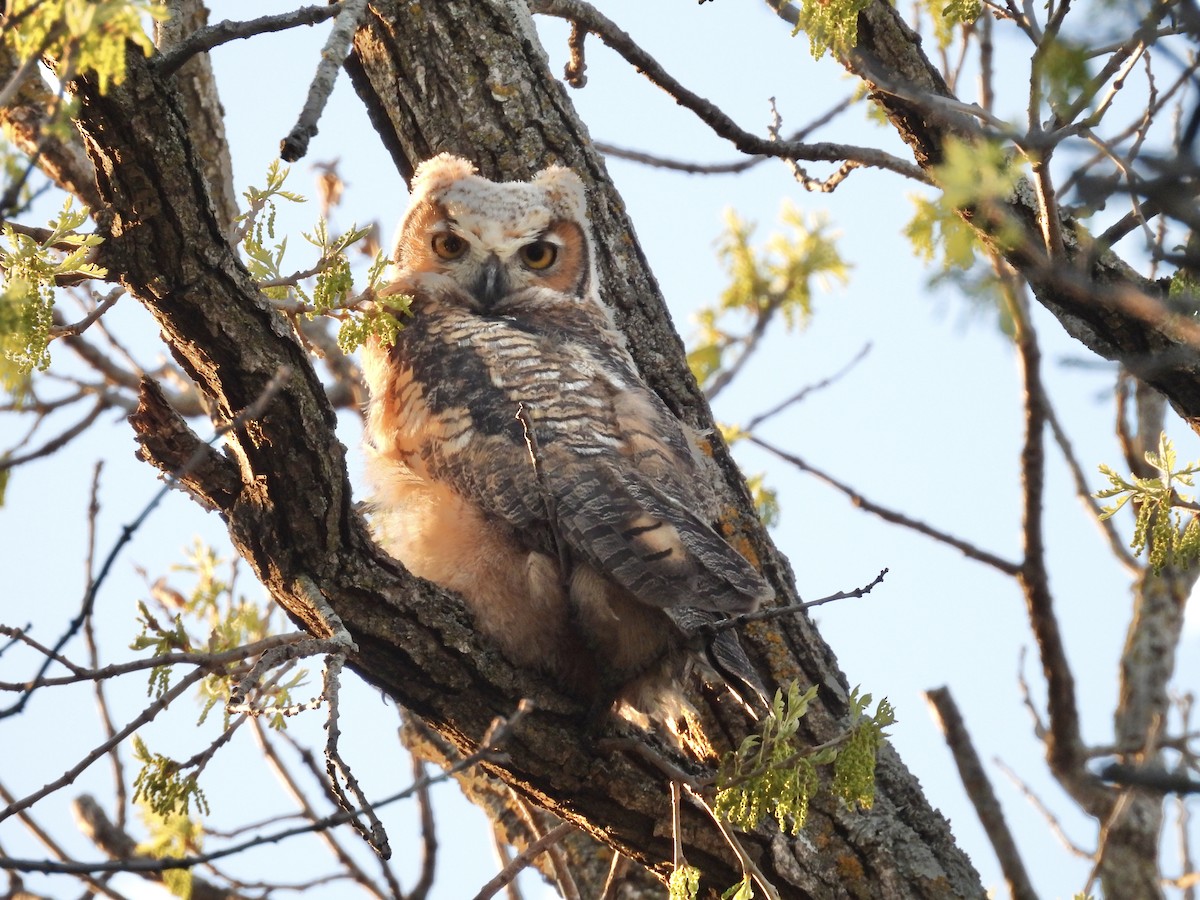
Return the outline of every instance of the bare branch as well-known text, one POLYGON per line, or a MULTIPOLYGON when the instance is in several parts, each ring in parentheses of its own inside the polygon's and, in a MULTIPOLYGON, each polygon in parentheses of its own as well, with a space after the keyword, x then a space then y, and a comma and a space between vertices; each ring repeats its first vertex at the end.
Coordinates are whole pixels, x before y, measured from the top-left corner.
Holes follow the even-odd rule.
POLYGON ((94 309, 81 320, 73 324, 60 326, 52 326, 50 333, 52 340, 61 337, 79 335, 115 305, 120 298, 125 293, 123 288, 118 287, 109 292, 94 309))
POLYGON ((281 143, 280 157, 287 162, 295 162, 306 154, 309 141, 317 132, 317 123, 331 94, 339 71, 350 51, 355 30, 366 9, 367 0, 341 0, 342 4, 337 14, 337 18, 321 53, 321 59, 310 87, 308 95, 297 122, 281 143))
POLYGON ((1066 654, 1050 590, 1045 558, 1042 511, 1045 483, 1044 431, 1047 419, 1044 388, 1041 381, 1041 357, 1036 335, 1030 322, 1029 309, 1023 286, 1002 261, 996 259, 995 265, 1015 323, 1015 338, 1024 389, 1025 431, 1021 456, 1023 561, 1017 574, 1041 657, 1043 674, 1047 682, 1049 726, 1045 739, 1047 758, 1057 778, 1078 802, 1093 810, 1108 799, 1106 795, 1097 795, 1093 779, 1081 770, 1083 751, 1073 675, 1066 654))
POLYGON ((1003 811, 972 742, 960 712, 948 688, 942 687, 925 692, 925 697, 936 717, 955 762, 962 783, 996 854, 1014 900, 1038 900, 1004 815, 1003 811))
MULTIPOLYGON (((654 167, 684 172, 690 174, 739 174, 771 158, 764 155, 757 155, 727 163, 705 164, 681 161, 619 147, 601 142, 595 142, 595 148, 604 154, 654 167)), ((789 142, 801 142, 806 136, 827 123, 852 105, 854 98, 847 98, 840 101, 823 114, 785 139, 789 142)))
POLYGON ((531 843, 513 858, 504 869, 482 887, 473 900, 487 900, 492 897, 501 889, 510 882, 539 855, 561 840, 574 826, 564 821, 531 843))
MULTIPOLYGON (((312 823, 253 838, 215 851, 191 856, 149 860, 92 861, 61 863, 44 860, 17 859, 0 855, 0 869, 24 872, 38 872, 52 874, 73 874, 127 871, 138 873, 189 868, 241 853, 250 848, 275 843, 297 835, 315 833, 346 823, 361 810, 341 811, 312 823)), ((499 761, 503 759, 502 746, 511 733, 513 727, 532 707, 528 700, 522 700, 513 714, 506 719, 501 717, 494 720, 478 751, 466 756, 442 773, 423 779, 426 786, 446 781, 458 772, 484 761, 499 761)), ((375 803, 377 809, 414 795, 418 785, 412 785, 375 803)), ((0 813, 0 819, 10 814, 12 807, 0 813)))
POLYGON ((12 469, 36 459, 48 456, 58 451, 88 429, 111 404, 106 395, 100 395, 89 412, 80 420, 36 449, 24 453, 7 456, 0 458, 0 472, 12 469))
POLYGON ((1200 781, 1193 780, 1182 773, 1170 772, 1160 768, 1134 766, 1113 762, 1101 769, 1098 774, 1106 781, 1125 786, 1135 786, 1159 792, 1176 794, 1181 796, 1200 793, 1200 781))
POLYGON ((1050 830, 1058 839, 1064 848, 1079 858, 1091 860, 1092 854, 1075 843, 1066 833, 1061 823, 1040 798, 1018 775, 999 758, 994 758, 993 762, 1013 783, 1022 794, 1045 819, 1050 830))
MULTIPOLYGON (((86 755, 60 777, 0 811, 0 822, 28 808, 46 796, 70 784, 94 762, 139 728, 151 721, 168 706, 205 676, 204 671, 195 671, 187 675, 177 684, 152 703, 128 724, 86 755)), ((78 868, 43 870, 38 871, 62 871, 73 872, 102 870, 89 866, 78 868)), ((0 859, 0 868, 6 867, 6 861, 0 859)))
POLYGON ((338 15, 344 4, 344 0, 338 0, 329 5, 304 7, 282 14, 265 16, 246 21, 226 20, 196 31, 157 58, 153 63, 164 77, 175 72, 195 54, 205 52, 225 43, 265 33, 281 31, 302 25, 313 25, 338 15))
MULTIPOLYGON (((304 818, 311 822, 318 822, 319 816, 294 777, 284 764, 269 738, 260 718, 254 716, 252 720, 253 732, 257 743, 265 759, 299 807, 304 818)), ((318 833, 349 876, 372 895, 384 900, 389 896, 361 868, 331 830, 325 830, 318 833)), ((313 766, 313 774, 321 784, 325 781, 313 766)), ((401 892, 394 888, 394 894, 399 896, 401 892)), ((287 733, 283 732, 285 738, 289 737, 287 733)))
POLYGON ((875 148, 826 143, 809 144, 777 141, 755 135, 742 129, 715 105, 692 92, 671 76, 625 32, 584 0, 531 0, 530 9, 535 13, 551 15, 576 22, 603 41, 681 105, 694 113, 719 136, 731 142, 744 153, 785 159, 834 162, 853 161, 863 166, 887 169, 922 183, 929 183, 930 179, 918 166, 875 148))
MULTIPOLYGON (((18 817, 34 837, 60 860, 69 860, 70 856, 57 841, 36 822, 27 811, 19 813, 18 817)), ((104 882, 93 877, 87 873, 80 873, 81 880, 94 890, 114 900, 124 900, 123 896, 107 886, 104 882)), ((10 804, 14 802, 14 796, 0 783, 0 801, 10 804)))
POLYGON ((819 606, 842 599, 858 599, 871 592, 877 585, 881 584, 889 570, 885 567, 871 582, 864 586, 847 591, 840 591, 817 600, 771 608, 705 623, 698 631, 703 634, 711 635, 753 622, 760 622, 795 614, 819 606))
POLYGON ((969 558, 992 567, 1007 575, 1014 576, 1021 570, 1017 564, 1003 559, 971 544, 893 510, 872 502, 853 489, 822 471, 812 466, 797 456, 782 450, 751 434, 747 439, 800 470, 807 472, 847 496, 854 505, 886 521, 910 529, 956 549, 969 558))
POLYGON ((863 360, 872 348, 872 344, 868 341, 853 358, 840 369, 831 375, 813 384, 808 385, 780 403, 764 412, 753 417, 743 428, 747 431, 752 431, 758 426, 796 404, 802 401, 809 395, 830 386, 842 378, 863 360))

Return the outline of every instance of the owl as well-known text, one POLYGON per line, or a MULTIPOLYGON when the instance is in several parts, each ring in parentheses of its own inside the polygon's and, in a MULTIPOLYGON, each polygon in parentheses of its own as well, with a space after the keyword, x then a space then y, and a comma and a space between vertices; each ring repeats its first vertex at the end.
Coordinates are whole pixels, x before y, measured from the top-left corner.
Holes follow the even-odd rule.
POLYGON ((704 648, 680 626, 708 616, 749 612, 774 595, 767 583, 710 525, 706 480, 690 434, 641 378, 607 307, 600 300, 583 183, 573 171, 553 165, 525 183, 488 181, 467 161, 444 153, 418 166, 394 253, 397 276, 386 291, 411 297, 410 314, 391 346, 369 341, 362 362, 369 392, 365 439, 373 525, 382 545, 412 572, 464 597, 477 627, 516 665, 540 670, 576 696, 604 704, 620 700, 644 710, 664 700, 685 659, 699 651, 728 662, 731 644, 704 648))

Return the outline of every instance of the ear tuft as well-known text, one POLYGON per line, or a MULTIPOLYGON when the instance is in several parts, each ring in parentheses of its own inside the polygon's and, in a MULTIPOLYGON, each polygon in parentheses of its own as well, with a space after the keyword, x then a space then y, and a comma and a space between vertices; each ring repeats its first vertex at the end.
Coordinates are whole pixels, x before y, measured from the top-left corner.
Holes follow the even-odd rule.
POLYGON ((544 190, 556 212, 564 218, 578 222, 585 220, 587 215, 586 193, 583 181, 575 171, 559 165, 553 165, 536 174, 531 182, 544 190))
POLYGON ((469 161, 449 153, 441 153, 421 163, 415 171, 410 190, 412 196, 441 190, 456 181, 476 174, 478 169, 469 161))

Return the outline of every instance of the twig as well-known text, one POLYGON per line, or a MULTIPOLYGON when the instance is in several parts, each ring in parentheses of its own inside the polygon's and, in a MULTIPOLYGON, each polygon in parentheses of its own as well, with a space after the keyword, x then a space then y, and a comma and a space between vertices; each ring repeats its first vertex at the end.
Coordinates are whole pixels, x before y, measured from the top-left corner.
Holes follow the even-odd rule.
POLYGON ((708 814, 737 858, 744 874, 752 879, 762 890, 768 900, 781 900, 780 894, 773 884, 769 881, 748 853, 728 824, 723 821, 696 790, 687 785, 683 785, 689 797, 708 814))
POLYGON ((1037 900, 1038 896, 1034 890, 1001 806, 974 747, 959 710, 947 686, 925 692, 925 697, 937 717, 948 747, 952 754, 962 783, 995 852, 1008 885, 1013 900, 1037 900))
MULTIPOLYGON (((564 900, 580 900, 579 890, 571 873, 568 861, 557 843, 548 844, 546 849, 559 893, 564 900)), ((510 792, 514 801, 513 807, 524 826, 535 839, 540 839, 545 836, 545 832, 534 811, 522 797, 510 788, 510 792)))
POLYGON ((1008 297, 1016 330, 1015 339, 1024 389, 1025 431, 1021 455, 1023 560, 1017 575, 1041 657, 1043 673, 1046 680, 1049 727, 1045 739, 1047 758, 1054 773, 1078 802, 1085 802, 1078 765, 1083 751, 1073 675, 1066 655, 1049 585, 1045 556, 1042 512, 1045 483, 1044 429, 1047 421, 1044 389, 1040 373, 1041 357, 1036 335, 1031 325, 1027 297, 1015 277, 1003 277, 1010 270, 997 260, 997 271, 1002 274, 1001 285, 1008 297))
POLYGON ((993 758, 993 762, 1010 780, 1037 811, 1042 815, 1051 831, 1058 839, 1064 848, 1077 857, 1090 860, 1092 855, 1069 838, 1059 820, 1028 785, 1010 768, 999 757, 993 758))
POLYGON ((85 318, 73 324, 60 326, 56 325, 52 326, 50 330, 51 340, 62 337, 79 335, 115 305, 119 298, 125 294, 124 288, 118 287, 112 290, 85 318))
POLYGON ((324 694, 329 706, 325 752, 328 774, 340 804, 344 810, 359 812, 366 816, 368 826, 361 823, 357 815, 350 820, 351 824, 377 853, 381 859, 388 860, 392 854, 385 829, 350 768, 342 757, 338 743, 340 736, 339 718, 340 714, 340 674, 346 658, 344 654, 328 657, 326 661, 324 694), (353 804, 342 788, 341 781, 354 799, 353 804))
POLYGON ((200 652, 176 652, 95 668, 81 667, 30 638, 24 630, 0 625, 0 634, 22 642, 72 671, 72 675, 41 679, 30 682, 0 682, 0 690, 13 691, 27 691, 37 687, 70 685, 84 681, 104 681, 120 675, 159 667, 181 665, 195 665, 205 673, 222 672, 227 663, 236 662, 286 644, 298 644, 315 640, 308 635, 299 632, 281 635, 274 635, 247 645, 218 653, 200 652))
MULTIPOLYGON (((189 856, 149 860, 88 861, 67 863, 22 859, 0 856, 0 868, 21 872, 37 872, 49 874, 69 874, 107 872, 141 872, 189 868, 241 853, 248 849, 278 842, 297 835, 315 833, 346 823, 361 810, 337 812, 316 822, 249 839, 238 844, 206 853, 189 856)), ((510 718, 497 717, 488 729, 478 751, 463 758, 443 772, 424 779, 424 785, 429 786, 447 780, 459 772, 483 761, 502 763, 505 757, 498 749, 508 737, 516 723, 532 709, 532 703, 523 698, 510 718)), ((419 785, 410 786, 375 803, 377 809, 412 796, 419 785)))
POLYGON ((744 431, 751 431, 769 419, 781 413, 790 407, 802 401, 809 395, 830 386, 842 378, 863 360, 872 348, 872 342, 867 342, 850 361, 835 373, 813 384, 807 385, 791 396, 775 406, 752 418, 744 427, 744 431))
POLYGON ((295 162, 306 154, 309 141, 317 132, 317 124, 335 84, 338 73, 349 52, 355 30, 366 9, 367 0, 342 0, 342 4, 321 54, 321 59, 310 87, 308 95, 296 124, 281 143, 280 158, 286 162, 295 162))
POLYGON ((92 408, 82 419, 39 447, 22 454, 8 456, 0 459, 0 472, 6 471, 40 458, 51 455, 61 449, 89 428, 111 404, 107 396, 102 394, 98 396, 92 408))
MULTIPOLYGON (((70 768, 60 777, 0 811, 0 822, 28 808, 46 796, 70 784, 94 762, 139 728, 152 720, 205 675, 202 671, 195 671, 186 676, 177 684, 153 702, 128 724, 91 751, 78 763, 70 768)), ((5 867, 6 863, 0 859, 0 868, 5 867)))
POLYGON ((883 581, 889 569, 885 567, 869 584, 849 591, 840 591, 817 600, 804 602, 766 609, 729 618, 716 620, 705 624, 698 629, 701 634, 711 635, 752 622, 766 621, 798 613, 802 611, 842 599, 860 598, 869 593, 883 581))
MULTIPOLYGON (((85 569, 85 583, 91 583, 94 572, 94 559, 96 543, 96 520, 100 510, 99 497, 100 478, 103 467, 103 459, 95 464, 88 505, 85 569)), ((119 747, 115 745, 109 753, 113 771, 114 793, 114 803, 119 827, 124 828, 126 822, 127 804, 126 781, 119 747)), ((105 681, 98 680, 94 682, 94 692, 103 730, 106 737, 111 739, 117 733, 107 698, 105 681)), ((85 622, 84 633, 88 651, 89 666, 94 669, 99 667, 99 652, 93 621, 89 619, 85 622)))
POLYGON ((487 900, 492 897, 502 888, 511 881, 539 855, 561 840, 574 826, 567 822, 563 822, 527 846, 511 860, 503 870, 485 884, 475 896, 474 900, 487 900))
POLYGON ((333 17, 341 11, 343 0, 339 0, 327 6, 315 6, 303 7, 284 14, 264 16, 253 20, 239 21, 226 20, 196 31, 157 58, 154 63, 163 77, 170 76, 196 54, 210 50, 222 44, 260 34, 284 30, 301 25, 313 25, 333 17))
POLYGON ((667 92, 680 105, 694 113, 719 136, 731 142, 743 153, 789 159, 835 162, 852 160, 864 166, 887 169, 923 183, 930 183, 929 177, 916 165, 874 148, 827 143, 776 142, 743 130, 715 105, 692 92, 671 76, 645 51, 609 19, 583 0, 530 0, 530 10, 535 13, 551 15, 576 22, 598 37, 656 85, 667 92))
POLYGON ((564 79, 572 88, 581 89, 587 84, 585 49, 585 40, 587 32, 576 21, 572 21, 567 43, 570 56, 564 70, 564 79))
POLYGON ((630 859, 619 851, 614 849, 609 869, 599 900, 617 900, 619 891, 632 864, 630 859))
POLYGON ((1130 553, 1118 532, 1112 518, 1101 518, 1099 505, 1092 495, 1084 473, 1068 437, 1053 407, 1045 397, 1044 406, 1047 421, 1072 475, 1076 493, 1105 537, 1116 560, 1132 575, 1140 574, 1143 568, 1130 553))
MULTIPOLYGON (((676 160, 613 145, 598 141, 593 145, 603 154, 658 168, 678 171, 690 174, 739 174, 772 158, 764 155, 755 155, 732 162, 707 164, 676 160)), ((801 141, 809 134, 830 121, 854 103, 853 98, 845 98, 829 110, 789 136, 786 141, 793 142, 801 141)))
POLYGON ((747 439, 781 459, 810 474, 847 496, 854 505, 886 521, 915 531, 958 550, 969 558, 990 566, 1007 575, 1015 577, 1020 567, 1016 564, 1006 560, 900 513, 872 502, 853 489, 794 455, 775 447, 758 437, 751 435, 747 439))
POLYGON ((419 813, 421 840, 421 866, 418 881, 406 896, 406 900, 425 900, 433 884, 436 868, 438 845, 436 826, 428 785, 423 783, 425 775, 424 764, 416 755, 411 755, 412 772, 415 784, 419 785, 415 795, 419 813))
MULTIPOLYGON (((26 812, 21 812, 18 817, 28 830, 53 854, 61 860, 70 859, 70 855, 57 843, 51 835, 47 832, 26 812)), ((123 896, 109 887, 102 881, 96 879, 85 873, 81 873, 81 880, 94 890, 115 900, 126 900, 123 896)), ((14 800, 13 796, 4 785, 0 783, 0 801, 11 804, 14 800)))
MULTIPOLYGON (((299 807, 302 815, 307 821, 314 822, 319 818, 315 810, 295 779, 285 765, 270 740, 260 718, 254 717, 252 721, 252 730, 263 756, 299 807)), ((325 844, 344 868, 349 877, 370 893, 381 900, 387 900, 388 894, 372 881, 338 840, 332 832, 326 831, 321 834, 325 844)), ((313 772, 323 786, 325 781, 320 772, 313 772)))

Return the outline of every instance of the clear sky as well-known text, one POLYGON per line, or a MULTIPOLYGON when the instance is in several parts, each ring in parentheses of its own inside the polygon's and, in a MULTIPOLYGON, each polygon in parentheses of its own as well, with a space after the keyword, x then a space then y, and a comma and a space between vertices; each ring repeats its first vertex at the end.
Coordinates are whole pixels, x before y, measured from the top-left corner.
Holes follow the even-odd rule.
MULTIPOLYGON (((1020 385, 1013 351, 992 317, 952 291, 933 290, 902 234, 920 186, 880 171, 857 171, 832 195, 806 194, 781 163, 767 162, 739 176, 687 176, 613 159, 608 164, 684 338, 689 337, 693 311, 716 300, 726 280, 714 250, 726 208, 772 232, 785 199, 809 214, 825 211, 839 230, 841 255, 853 265, 849 285, 818 294, 812 323, 801 333, 772 332, 761 353, 717 403, 716 418, 734 425, 838 371, 868 343, 871 351, 847 376, 766 425, 762 434, 876 500, 1012 560, 1019 556, 1020 385)), ((868 583, 886 566, 888 579, 869 596, 820 608, 816 617, 851 684, 891 699, 899 713, 892 740, 991 888, 1003 881, 920 692, 943 684, 952 687, 1042 896, 1067 898, 1083 887, 1089 865, 1061 848, 1041 818, 992 760, 998 758, 1035 789, 1079 845, 1091 848, 1095 829, 1050 781, 1016 682, 1022 647, 1035 699, 1045 695, 1017 584, 949 549, 860 513, 833 491, 743 444, 736 454, 748 474, 765 470, 783 508, 774 538, 793 565, 802 598, 813 599, 868 583)), ((812 62, 804 36, 796 38, 762 3, 608 0, 599 5, 671 72, 749 129, 765 133, 774 96, 786 131, 802 126, 856 89, 833 61, 812 62)), ((83 517, 92 465, 104 457, 98 546, 105 551, 158 488, 153 471, 135 461, 129 427, 115 414, 58 455, 15 472, 1 516, 0 566, 8 577, 0 622, 36 621, 42 640, 58 634, 82 595, 83 517)), ((1109 742, 1117 665, 1131 606, 1127 580, 1076 500, 1059 455, 1051 448, 1046 527, 1053 589, 1080 695, 1085 740, 1109 742)), ((223 46, 214 52, 238 188, 259 184, 299 111, 328 25, 223 46)), ((595 40, 587 41, 588 87, 571 95, 595 140, 683 159, 713 162, 733 160, 737 153, 595 40)), ((347 189, 333 227, 379 221, 389 236, 405 205, 404 187, 343 77, 305 160, 294 166, 288 188, 315 195, 312 163, 338 158, 347 189)), ((147 581, 165 573, 197 536, 221 546, 222 526, 181 496, 172 496, 125 550, 98 601, 103 639, 112 659, 128 658, 137 600, 148 595, 147 581)), ((24 718, 0 721, 0 782, 18 797, 58 776, 87 748, 101 740, 89 693, 44 690, 24 718)), ((1112 367, 1068 365, 1092 357, 1036 308, 1052 400, 1098 489, 1097 463, 1122 464, 1112 432, 1112 367)), ((409 781, 409 767, 397 748, 395 712, 372 691, 358 684, 343 719, 344 751, 372 796, 389 794, 409 781)), ((445 786, 437 792, 441 857, 435 898, 471 896, 496 870, 483 818, 445 786)), ((220 828, 291 808, 271 777, 256 763, 249 733, 242 733, 202 780, 220 828)), ((217 717, 196 734, 189 708, 144 731, 154 750, 187 757, 213 736, 217 717)), ((905 151, 897 139, 856 108, 813 137, 905 151)), ((127 298, 113 311, 114 326, 148 367, 159 353, 146 313, 127 298)), ((409 805, 387 816, 403 882, 411 886, 417 863, 405 853, 417 818, 409 805)), ((300 233, 319 215, 311 203, 279 216, 291 238, 288 271, 308 261, 300 233)), ((315 840, 284 851, 293 878, 325 867, 315 840)), ((1197 629, 1191 628, 1180 650, 1178 689, 1197 687, 1197 629)), ((40 822, 68 836, 70 788, 37 809, 40 822)), ((214 21, 284 10, 293 4, 213 2, 214 21)), ((0 845, 14 857, 42 854, 18 825, 0 824, 0 845)), ((556 73, 565 59, 565 26, 539 22, 556 73)), ((100 762, 78 782, 104 802, 111 793, 108 767, 100 762)), ((145 698, 138 684, 115 695, 123 716, 133 716, 145 698)), ((357 478, 357 420, 344 414, 342 434, 357 478)), ((0 446, 11 445, 25 424, 0 417, 0 446)), ((323 713, 292 721, 296 731, 319 737, 323 713)), ((1177 433, 1180 458, 1200 457, 1192 435, 1177 433)), ((237 871, 273 867, 273 850, 236 866, 237 871)), ((26 677, 27 669, 0 658, 0 680, 26 677)), ((98 855, 79 837, 70 843, 82 859, 98 855)), ((259 592, 244 571, 238 588, 251 597, 259 592)), ((998 53, 1024 49, 1001 39, 998 53)), ((132 877, 121 888, 142 893, 132 877)))

